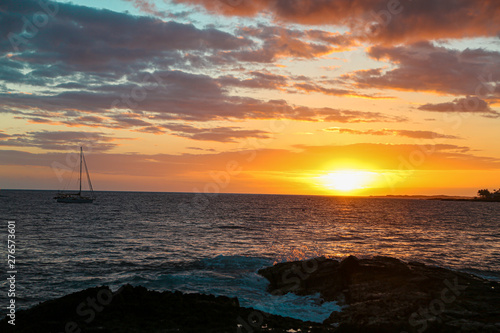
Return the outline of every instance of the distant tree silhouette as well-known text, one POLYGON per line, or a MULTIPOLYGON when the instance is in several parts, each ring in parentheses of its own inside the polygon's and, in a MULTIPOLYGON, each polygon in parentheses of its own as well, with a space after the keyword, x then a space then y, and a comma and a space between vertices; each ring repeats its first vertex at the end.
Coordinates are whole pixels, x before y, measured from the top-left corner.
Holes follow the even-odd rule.
POLYGON ((482 189, 478 191, 478 196, 482 198, 489 198, 491 196, 491 192, 487 189, 482 189))

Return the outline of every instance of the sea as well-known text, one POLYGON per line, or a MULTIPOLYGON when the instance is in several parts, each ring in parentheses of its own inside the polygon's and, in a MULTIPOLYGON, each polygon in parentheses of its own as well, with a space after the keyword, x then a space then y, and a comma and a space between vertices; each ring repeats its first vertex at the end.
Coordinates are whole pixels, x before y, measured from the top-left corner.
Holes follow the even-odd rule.
POLYGON ((321 257, 341 259, 351 255, 364 258, 380 255, 395 257, 405 261, 415 261, 471 273, 487 279, 500 281, 500 203, 353 197, 233 194, 116 192, 96 192, 97 198, 93 204, 65 204, 55 202, 53 191, 0 190, 0 283, 0 315, 4 316, 9 300, 7 293, 9 289, 7 251, 8 221, 15 221, 16 304, 18 309, 29 308, 41 302, 95 286, 108 285, 114 290, 127 283, 157 291, 178 290, 187 293, 200 293, 238 297, 241 306, 304 320, 322 322, 333 311, 340 311, 342 307, 334 302, 324 302, 319 295, 299 296, 288 294, 283 296, 271 295, 266 291, 267 281, 256 272, 260 269, 280 262, 321 257))

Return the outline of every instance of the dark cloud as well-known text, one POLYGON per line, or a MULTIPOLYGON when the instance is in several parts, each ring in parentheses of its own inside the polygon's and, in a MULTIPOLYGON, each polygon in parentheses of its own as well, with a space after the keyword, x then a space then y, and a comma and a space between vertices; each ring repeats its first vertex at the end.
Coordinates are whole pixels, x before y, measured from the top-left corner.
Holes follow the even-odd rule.
POLYGON ((251 46, 253 42, 248 39, 230 34, 210 27, 199 29, 193 25, 161 20, 153 17, 144 17, 64 3, 47 2, 55 15, 47 15, 41 3, 46 4, 46 1, 24 0, 5 0, 0 5, 0 61, 6 66, 0 66, 0 79, 10 82, 44 86, 68 83, 76 78, 88 80, 94 76, 115 80, 145 68, 153 66, 157 68, 166 67, 178 62, 182 62, 183 52, 190 52, 202 54, 233 50, 251 46), (45 20, 38 26, 32 25, 42 18, 45 20))
POLYGON ((226 143, 229 142, 235 142, 242 139, 249 138, 255 138, 264 139, 269 138, 270 133, 262 130, 250 130, 242 129, 239 127, 224 127, 202 128, 198 128, 193 126, 182 124, 170 124, 168 125, 163 125, 160 127, 170 130, 174 135, 200 141, 213 141, 226 143))
POLYGON ((388 61, 394 64, 396 68, 392 69, 378 69, 362 70, 344 75, 344 79, 353 82, 360 88, 367 88, 390 89, 412 91, 424 91, 458 95, 477 95, 477 97, 495 95, 500 96, 500 91, 494 86, 500 82, 500 52, 490 51, 479 49, 468 49, 461 51, 436 46, 428 42, 421 42, 413 45, 392 47, 376 46, 371 48, 368 53, 373 58, 388 61))
POLYGON ((233 58, 239 61, 270 63, 282 58, 310 59, 318 57, 334 52, 343 51, 356 44, 350 36, 325 31, 315 30, 300 30, 285 28, 277 26, 269 26, 261 25, 257 27, 244 27, 239 30, 239 34, 246 37, 261 40, 262 42, 258 44, 254 48, 225 53, 226 58, 233 58))
MULTIPOLYGON (((25 81, 25 76, 23 73, 24 66, 21 62, 14 61, 9 57, 0 57, 0 81, 16 83, 20 83, 25 81)), ((1 25, 1 18, 0 23, 1 25)))
POLYGON ((254 89, 283 89, 289 86, 289 77, 282 75, 278 75, 270 73, 266 73, 255 71, 251 71, 253 72, 247 73, 251 76, 248 78, 238 78, 232 75, 228 75, 220 77, 217 80, 221 86, 226 87, 232 86, 233 87, 249 88, 254 89))
POLYGON ((475 96, 468 96, 464 98, 457 98, 450 102, 433 104, 429 103, 418 107, 419 110, 427 111, 440 112, 465 112, 480 113, 492 115, 500 116, 496 111, 492 110, 487 102, 475 96))
MULTIPOLYGON (((150 17, 133 16, 128 14, 70 4, 57 3, 58 11, 56 15, 49 18, 47 24, 39 29, 37 34, 31 38, 26 38, 28 43, 22 45, 21 50, 35 49, 44 53, 43 60, 62 60, 79 65, 106 64, 109 60, 127 63, 139 58, 148 59, 164 55, 164 51, 181 50, 231 50, 250 45, 250 41, 212 28, 200 29, 191 24, 184 24, 171 21, 164 21, 150 17), (55 58, 45 58, 50 55, 55 58)), ((6 38, 3 43, 7 43, 10 32, 22 36, 22 16, 32 20, 41 9, 38 1, 28 0, 5 0, 1 6, 6 16, 2 21, 16 22, 16 24, 4 24, 2 37, 6 38)), ((5 51, 9 51, 7 45, 2 44, 5 51)), ((36 61, 36 57, 30 59, 36 61)))
POLYGON ((500 3, 495 0, 483 0, 479 1, 465 0, 421 0, 417 1, 405 0, 360 0, 356 1, 348 0, 240 0, 236 6, 224 5, 222 1, 202 0, 176 0, 174 2, 200 5, 212 12, 238 16, 255 16, 262 13, 271 14, 276 21, 314 25, 321 25, 344 26, 350 27, 352 33, 360 39, 386 43, 413 42, 423 40, 485 36, 497 36, 500 30, 500 23, 497 19, 500 15, 500 3))
MULTIPOLYGON (((139 72, 129 77, 129 84, 111 84, 94 87, 95 91, 66 91, 58 94, 36 95, 12 94, 0 94, 0 107, 10 111, 18 116, 37 120, 44 119, 71 126, 82 125, 118 128, 145 127, 159 125, 164 121, 180 120, 187 121, 201 121, 239 119, 270 119, 281 118, 314 121, 363 122, 406 121, 404 117, 388 116, 380 113, 328 108, 314 108, 290 105, 285 100, 270 100, 266 101, 248 97, 232 96, 223 84, 230 79, 222 77, 223 82, 206 75, 188 73, 180 71, 159 71, 154 73, 139 72)), ((256 72, 252 74, 255 80, 267 85, 281 78, 275 76, 256 72)), ((234 81, 232 85, 241 84, 241 81, 234 81)), ((155 130, 151 127, 148 131, 155 130)))
POLYGON ((248 138, 253 138, 264 139, 269 138, 271 133, 263 130, 253 130, 243 129, 240 127, 214 127, 206 128, 198 127, 186 124, 172 123, 157 125, 148 125, 138 123, 137 126, 142 126, 134 130, 141 132, 156 134, 167 134, 199 141, 211 141, 224 143, 235 142, 248 138))
POLYGON ((387 115, 377 112, 370 112, 347 110, 327 108, 312 109, 302 107, 297 109, 299 112, 295 119, 310 121, 312 119, 309 113, 314 113, 316 118, 329 122, 352 123, 362 123, 385 122, 404 122, 408 120, 406 117, 400 116, 393 116, 387 115))
POLYGON ((87 132, 65 131, 34 131, 21 134, 3 135, 0 132, 0 146, 35 147, 48 150, 75 150, 82 145, 95 151, 107 151, 118 145, 112 141, 124 138, 115 138, 101 132, 87 132))
POLYGON ((324 131, 341 133, 342 134, 367 135, 390 136, 399 136, 411 138, 416 139, 432 139, 430 140, 439 139, 463 139, 459 137, 452 135, 448 135, 431 131, 411 130, 394 130, 390 129, 372 130, 358 130, 343 128, 334 127, 325 129, 324 131))
POLYGON ((351 89, 337 88, 332 88, 323 86, 319 84, 313 83, 297 83, 293 85, 297 90, 302 91, 308 93, 312 92, 316 92, 321 93, 326 95, 345 96, 358 97, 374 99, 383 99, 394 98, 394 97, 377 94, 365 94, 357 92, 351 89))
POLYGON ((254 71, 249 73, 249 78, 237 77, 230 75, 219 77, 216 81, 224 87, 233 87, 255 89, 273 89, 285 91, 292 93, 320 93, 326 95, 357 97, 375 99, 385 99, 394 97, 378 94, 367 94, 361 93, 347 87, 343 87, 342 82, 334 82, 335 87, 329 87, 320 84, 313 78, 303 76, 295 77, 290 77, 268 73, 254 71))

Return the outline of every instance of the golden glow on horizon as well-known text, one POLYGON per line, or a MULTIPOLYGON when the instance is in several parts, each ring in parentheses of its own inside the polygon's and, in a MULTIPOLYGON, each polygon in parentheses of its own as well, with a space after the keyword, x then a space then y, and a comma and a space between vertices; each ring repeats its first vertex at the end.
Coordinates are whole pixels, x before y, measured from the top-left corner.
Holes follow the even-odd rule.
POLYGON ((374 172, 355 170, 338 170, 331 173, 318 177, 323 186, 329 189, 345 192, 349 192, 366 188, 375 181, 377 174, 374 172))

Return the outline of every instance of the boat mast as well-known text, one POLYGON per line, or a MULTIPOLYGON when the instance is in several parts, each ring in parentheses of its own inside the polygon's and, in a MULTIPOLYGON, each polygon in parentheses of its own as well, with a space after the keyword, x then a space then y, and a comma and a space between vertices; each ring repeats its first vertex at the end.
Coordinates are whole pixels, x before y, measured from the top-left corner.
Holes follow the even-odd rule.
POLYGON ((79 193, 77 194, 81 195, 81 191, 82 175, 82 153, 83 155, 82 147, 80 147, 80 168, 79 185, 79 193))
POLYGON ((94 197, 93 187, 92 186, 88 169, 86 162, 85 156, 83 154, 83 161, 85 168, 86 173, 89 186, 91 192, 91 196, 94 197))

